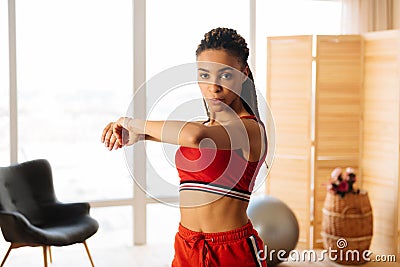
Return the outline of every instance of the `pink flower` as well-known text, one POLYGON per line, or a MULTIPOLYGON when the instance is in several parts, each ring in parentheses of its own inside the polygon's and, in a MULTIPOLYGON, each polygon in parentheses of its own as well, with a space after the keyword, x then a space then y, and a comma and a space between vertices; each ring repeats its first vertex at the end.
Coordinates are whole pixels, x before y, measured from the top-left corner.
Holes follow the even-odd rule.
POLYGON ((339 192, 347 192, 349 188, 349 186, 347 182, 346 181, 342 181, 339 185, 337 189, 339 192))

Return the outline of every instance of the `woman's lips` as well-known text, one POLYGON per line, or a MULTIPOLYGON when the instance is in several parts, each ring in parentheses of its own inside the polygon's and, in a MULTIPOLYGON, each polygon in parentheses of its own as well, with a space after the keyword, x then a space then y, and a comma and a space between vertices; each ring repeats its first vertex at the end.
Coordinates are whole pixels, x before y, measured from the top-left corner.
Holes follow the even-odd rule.
POLYGON ((221 103, 223 99, 217 98, 211 98, 210 100, 209 98, 209 102, 212 104, 215 104, 216 105, 221 103))

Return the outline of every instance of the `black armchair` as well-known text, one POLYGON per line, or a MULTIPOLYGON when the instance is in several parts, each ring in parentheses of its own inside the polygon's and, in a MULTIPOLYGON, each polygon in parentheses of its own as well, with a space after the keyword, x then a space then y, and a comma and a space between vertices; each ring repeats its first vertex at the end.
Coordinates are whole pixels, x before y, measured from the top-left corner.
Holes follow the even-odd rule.
POLYGON ((2 267, 12 249, 27 246, 43 246, 44 266, 47 267, 48 259, 47 252, 52 262, 50 246, 65 246, 77 243, 83 243, 90 260, 91 265, 94 266, 86 241, 86 240, 97 232, 99 225, 89 214, 90 207, 88 203, 73 203, 67 204, 57 201, 53 185, 52 174, 50 165, 48 161, 43 159, 39 159, 6 167, 0 167, 0 226, 5 240, 11 243, 9 248, 0 266, 2 267))

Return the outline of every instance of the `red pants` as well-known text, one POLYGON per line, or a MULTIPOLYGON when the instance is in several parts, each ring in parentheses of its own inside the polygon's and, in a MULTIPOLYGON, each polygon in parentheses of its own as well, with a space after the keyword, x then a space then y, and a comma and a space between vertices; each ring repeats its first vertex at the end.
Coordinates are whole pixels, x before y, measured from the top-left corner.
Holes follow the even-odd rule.
POLYGON ((245 226, 231 231, 214 233, 204 233, 192 231, 180 225, 175 238, 175 255, 172 263, 172 267, 266 267, 266 262, 259 259, 265 259, 264 253, 259 251, 264 249, 262 241, 258 235, 257 231, 253 227, 250 221, 245 226))

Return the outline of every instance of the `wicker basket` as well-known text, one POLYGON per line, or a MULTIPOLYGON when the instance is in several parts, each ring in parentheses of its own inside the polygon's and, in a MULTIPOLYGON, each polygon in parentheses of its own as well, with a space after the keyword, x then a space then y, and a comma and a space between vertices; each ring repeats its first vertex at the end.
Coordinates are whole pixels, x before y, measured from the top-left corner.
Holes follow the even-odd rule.
POLYGON ((369 249, 372 237, 373 221, 371 205, 368 196, 367 192, 362 192, 358 194, 349 193, 342 197, 331 192, 329 192, 326 197, 323 210, 322 233, 323 240, 325 249, 337 250, 335 262, 348 265, 361 264, 366 262, 363 258, 363 251, 369 249), (359 253, 351 253, 357 251, 359 253))

